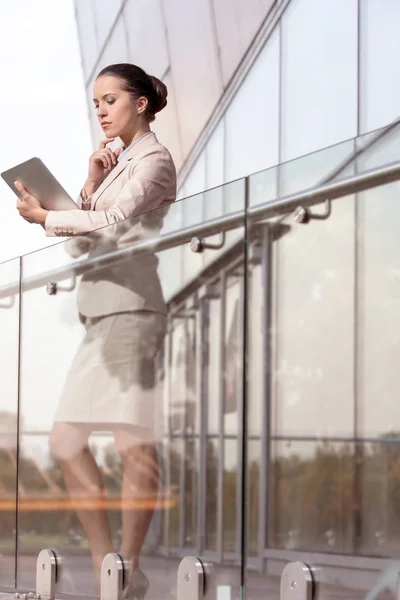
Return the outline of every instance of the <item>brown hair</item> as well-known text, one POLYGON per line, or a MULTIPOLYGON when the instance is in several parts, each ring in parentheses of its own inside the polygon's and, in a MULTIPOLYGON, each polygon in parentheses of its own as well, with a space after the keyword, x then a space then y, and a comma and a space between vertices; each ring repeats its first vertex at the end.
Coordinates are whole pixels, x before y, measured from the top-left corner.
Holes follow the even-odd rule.
POLYGON ((129 63, 119 63, 110 65, 104 68, 98 73, 97 78, 108 75, 118 77, 122 82, 122 89, 129 92, 134 100, 142 96, 146 97, 148 101, 147 109, 144 115, 149 122, 154 121, 156 113, 161 111, 167 104, 167 99, 168 91, 166 85, 156 77, 147 74, 144 70, 137 66, 129 63))

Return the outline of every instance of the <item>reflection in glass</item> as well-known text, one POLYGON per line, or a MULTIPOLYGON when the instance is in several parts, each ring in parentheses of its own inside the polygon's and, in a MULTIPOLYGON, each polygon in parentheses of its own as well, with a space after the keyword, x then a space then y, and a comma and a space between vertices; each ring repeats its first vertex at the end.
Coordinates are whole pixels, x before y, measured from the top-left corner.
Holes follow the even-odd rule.
POLYGON ((378 188, 360 194, 360 208, 362 216, 360 224, 360 242, 363 260, 360 266, 360 285, 359 308, 363 345, 363 354, 359 364, 360 380, 362 384, 362 409, 359 415, 359 428, 365 436, 379 436, 400 431, 400 414, 398 396, 400 349, 399 345, 400 327, 399 315, 400 311, 400 249, 397 222, 400 215, 399 194, 399 185, 395 183, 378 188))
POLYGON ((400 529, 399 524, 400 502, 400 440, 384 442, 386 436, 382 436, 381 440, 363 445, 361 488, 362 497, 361 510, 361 532, 360 549, 363 554, 390 556, 398 556, 400 549, 400 529))
POLYGON ((267 325, 268 321, 267 308, 265 301, 264 302, 265 293, 263 277, 263 272, 265 264, 249 267, 249 285, 248 300, 250 309, 248 316, 248 350, 249 356, 248 367, 248 393, 247 401, 248 421, 247 425, 249 434, 260 434, 262 423, 265 400, 265 385, 264 381, 268 367, 266 363, 268 356, 265 349, 265 346, 268 340, 268 332, 267 325))
POLYGON ((0 586, 15 586, 16 520, 17 470, 18 401, 19 319, 20 302, 19 291, 20 267, 20 260, 16 259, 0 264, 0 362, 1 367, 0 388, 0 531, 2 563, 6 568, 0 568, 0 586))
POLYGON ((186 345, 185 352, 185 366, 186 364, 185 375, 186 394, 185 403, 185 421, 184 426, 186 433, 191 434, 195 432, 199 432, 200 426, 200 413, 201 407, 199 401, 196 363, 197 365, 197 350, 198 346, 197 341, 198 332, 197 325, 196 311, 192 309, 188 311, 187 317, 185 321, 185 341, 186 345))
POLYGON ((232 439, 224 440, 224 458, 223 481, 223 496, 224 500, 223 509, 223 548, 225 552, 235 552, 237 548, 238 512, 237 511, 238 486, 237 471, 238 465, 237 461, 238 451, 238 440, 232 439))
POLYGON ((221 331, 221 298, 211 298, 208 303, 209 308, 208 347, 208 398, 207 415, 208 421, 207 432, 210 434, 215 434, 219 431, 220 415, 220 389, 221 385, 220 381, 221 375, 221 345, 220 341, 221 331))
POLYGON ((171 547, 176 547, 180 545, 180 524, 181 506, 180 502, 181 496, 181 459, 183 451, 183 439, 176 438, 171 441, 169 457, 169 471, 170 483, 171 505, 169 512, 169 542, 171 547))
POLYGON ((272 443, 271 484, 270 544, 274 547, 291 550, 310 549, 317 551, 340 553, 352 552, 353 542, 353 515, 354 505, 353 490, 355 470, 354 459, 354 445, 350 442, 341 443, 329 442, 295 442, 288 441, 272 443))
POLYGON ((209 550, 217 550, 218 511, 217 509, 218 503, 217 499, 218 493, 218 468, 220 452, 219 451, 219 441, 208 437, 206 441, 206 505, 205 509, 206 519, 206 548, 209 550))
POLYGON ((188 547, 197 547, 197 522, 198 506, 199 454, 199 447, 198 440, 191 438, 186 438, 185 465, 185 508, 185 524, 184 545, 188 547))
POLYGON ((273 414, 274 434, 289 435, 352 435, 354 426, 353 380, 354 374, 354 279, 355 275, 354 230, 354 197, 350 197, 335 201, 331 217, 326 220, 315 220, 305 226, 294 224, 288 233, 274 243, 275 270, 274 275, 274 287, 273 351, 275 364, 272 373, 274 379, 273 414))
POLYGON ((260 441, 252 441, 247 442, 247 479, 246 510, 247 533, 248 555, 253 556, 257 555, 258 551, 258 536, 260 512, 259 499, 260 475, 260 468, 261 464, 260 455, 260 441))
POLYGON ((282 44, 281 57, 281 104, 282 118, 281 151, 284 161, 327 146, 356 135, 357 121, 357 49, 358 3, 339 0, 332 2, 320 2, 320 0, 293 0, 283 15, 281 26, 282 44), (320 98, 324 98, 324 102, 320 102, 320 98), (340 37, 341 43, 336 43, 340 37), (346 89, 345 93, 338 92, 346 89))
POLYGON ((173 434, 184 430, 184 420, 186 400, 186 360, 185 319, 177 315, 173 320, 173 328, 171 334, 171 362, 169 367, 170 371, 170 392, 168 413, 169 425, 170 430, 173 434))
MULTIPOLYGON (((41 347, 39 342, 42 332, 39 316, 43 308, 41 300, 43 289, 28 291, 24 294, 25 318, 32 317, 24 329, 27 334, 23 357, 27 368, 23 370, 22 414, 33 418, 47 433, 52 459, 62 472, 66 490, 60 505, 76 512, 66 531, 77 531, 80 538, 79 546, 90 551, 93 569, 95 591, 99 593, 100 569, 105 554, 118 550, 129 563, 130 589, 148 588, 148 578, 139 567, 139 556, 148 551, 155 539, 158 515, 155 510, 161 503, 157 442, 160 434, 163 379, 157 355, 164 343, 167 310, 158 273, 158 258, 153 252, 144 252, 138 256, 129 256, 87 269, 78 284, 77 304, 67 317, 75 323, 73 328, 66 326, 67 333, 64 338, 59 309, 67 295, 44 296, 48 305, 53 301, 44 322, 53 324, 61 337, 32 358, 32 349, 41 347), (58 352, 69 357, 75 351, 66 376, 58 377, 60 366, 55 359, 58 352), (93 439, 93 433, 112 434, 107 446, 100 449, 93 439), (54 369, 48 376, 44 374, 42 364, 47 352, 54 369), (60 390, 58 395, 47 398, 47 379, 60 390), (70 333, 80 321, 79 334, 71 338, 70 333), (36 371, 33 385, 29 385, 32 369, 36 371), (37 379, 38 361, 44 375, 37 379), (44 410, 39 414, 37 408, 39 401, 44 410)), ((40 272, 63 256, 61 263, 88 253, 91 259, 123 249, 130 244, 158 236, 167 209, 163 208, 85 235, 26 257, 25 276, 36 269, 40 272)), ((21 515, 20 555, 27 553, 32 542, 26 537, 28 524, 21 515)), ((75 572, 67 568, 62 572, 70 572, 72 582, 60 581, 60 589, 68 593, 75 584, 75 572)), ((62 537, 57 545, 60 552, 71 556, 69 537, 62 537)), ((47 485, 42 473, 33 483, 36 487, 47 485)), ((81 566, 90 572, 90 565, 86 559, 81 566)), ((24 456, 21 455, 20 468, 24 476, 24 456)), ((50 503, 45 512, 55 510, 50 503)), ((65 356, 59 362, 65 367, 65 356)))
MULTIPOLYGON (((225 308, 225 357, 224 380, 225 385, 224 406, 224 433, 238 434, 238 413, 241 395, 242 385, 242 378, 241 366, 242 362, 241 349, 241 276, 234 273, 227 280, 225 308)), ((238 266, 238 271, 242 270, 243 266, 238 266)))

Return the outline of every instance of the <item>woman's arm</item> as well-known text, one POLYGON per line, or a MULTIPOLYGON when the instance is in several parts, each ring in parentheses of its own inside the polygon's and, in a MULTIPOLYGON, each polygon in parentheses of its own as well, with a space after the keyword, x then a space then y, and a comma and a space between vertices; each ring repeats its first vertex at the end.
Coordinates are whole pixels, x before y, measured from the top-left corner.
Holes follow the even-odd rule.
POLYGON ((48 211, 45 222, 46 236, 71 236, 80 235, 124 220, 159 206, 165 201, 175 184, 175 169, 169 156, 158 151, 152 151, 141 159, 136 166, 129 180, 122 189, 115 200, 114 204, 108 210, 102 211, 86 210, 48 211))

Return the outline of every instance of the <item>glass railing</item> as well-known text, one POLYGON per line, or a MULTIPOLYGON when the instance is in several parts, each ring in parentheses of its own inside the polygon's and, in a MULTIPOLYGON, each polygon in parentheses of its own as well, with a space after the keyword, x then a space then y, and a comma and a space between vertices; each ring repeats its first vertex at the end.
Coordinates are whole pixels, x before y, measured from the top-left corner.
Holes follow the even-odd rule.
POLYGON ((92 597, 100 594, 101 566, 105 554, 119 553, 125 560, 126 599, 177 600, 179 593, 178 567, 184 557, 197 557, 206 573, 203 596, 209 600, 279 597, 280 576, 288 562, 301 562, 311 570, 317 598, 352 595, 362 597, 388 579, 385 564, 398 555, 397 477, 400 467, 397 405, 398 317, 400 306, 397 221, 400 169, 397 128, 363 153, 357 153, 371 138, 352 141, 208 191, 95 232, 63 242, 0 265, 1 449, 0 490, 0 589, 36 590, 36 557, 42 548, 54 549, 57 559, 57 594, 92 597), (291 218, 298 204, 308 209, 307 225, 291 218), (332 204, 324 219, 325 203, 331 198, 332 204))

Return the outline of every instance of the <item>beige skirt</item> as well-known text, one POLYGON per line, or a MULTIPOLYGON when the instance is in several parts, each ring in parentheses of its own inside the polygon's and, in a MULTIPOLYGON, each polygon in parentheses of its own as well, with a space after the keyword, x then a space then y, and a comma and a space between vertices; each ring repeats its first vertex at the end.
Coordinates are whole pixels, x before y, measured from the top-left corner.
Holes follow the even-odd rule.
POLYGON ((55 417, 56 422, 86 423, 93 424, 93 429, 112 430, 118 425, 134 426, 154 430, 156 418, 162 410, 162 392, 157 381, 155 360, 163 342, 166 329, 166 317, 159 313, 148 311, 133 311, 113 314, 85 320, 86 334, 78 349, 66 379, 65 385, 55 417))

